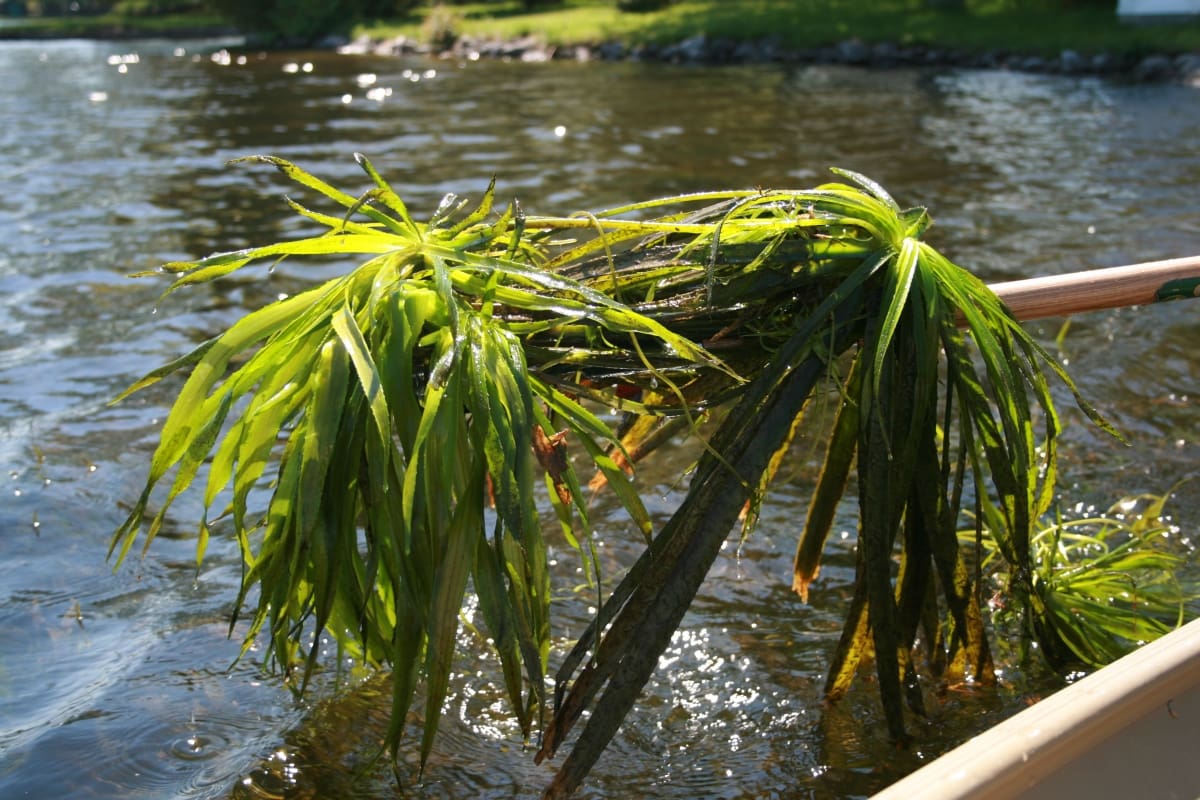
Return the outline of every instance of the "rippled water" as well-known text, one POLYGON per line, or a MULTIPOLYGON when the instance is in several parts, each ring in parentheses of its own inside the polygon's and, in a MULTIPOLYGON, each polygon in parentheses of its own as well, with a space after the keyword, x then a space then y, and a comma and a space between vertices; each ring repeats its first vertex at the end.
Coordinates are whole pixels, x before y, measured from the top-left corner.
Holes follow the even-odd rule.
MULTIPOLYGON (((1200 253, 1200 95, 1193 89, 1007 73, 760 67, 709 69, 620 64, 436 63, 314 53, 228 56, 214 43, 0 43, 0 445, 0 797, 389 797, 395 792, 390 769, 370 760, 384 725, 379 679, 355 677, 338 693, 331 676, 301 704, 249 658, 231 668, 240 644, 226 627, 241 569, 233 542, 214 540, 203 567, 194 566, 193 502, 182 502, 148 555, 114 571, 103 561, 109 535, 139 490, 171 387, 154 388, 114 408, 106 402, 134 378, 232 321, 241 311, 344 267, 287 264, 158 302, 161 282, 126 277, 162 262, 275 239, 300 230, 280 198, 292 190, 270 169, 225 166, 227 159, 256 152, 286 156, 353 192, 367 187, 349 154, 365 151, 417 210, 429 211, 446 191, 477 195, 490 178, 529 209, 565 213, 664 194, 717 187, 812 185, 834 164, 870 174, 905 202, 928 204, 938 223, 932 238, 953 258, 994 280, 1200 253)), ((838 634, 852 570, 850 539, 837 542, 808 607, 788 591, 791 552, 815 468, 801 452, 753 539, 720 558, 644 699, 592 776, 586 797, 842 797, 867 795, 1054 686, 1045 675, 1008 674, 1002 689, 941 696, 913 751, 898 752, 884 739, 870 686, 831 710, 818 702, 826 660, 838 634)), ((1199 470, 1200 307, 1179 304, 1082 316, 1073 322, 1062 352, 1083 388, 1133 440, 1128 448, 1106 440, 1068 412, 1065 503, 1104 506, 1124 492, 1161 491, 1199 470)), ((412 797, 534 797, 550 774, 524 754, 475 642, 463 639, 470 679, 460 676, 432 763, 412 797)), ((642 474, 653 511, 665 520, 680 499, 679 472, 694 455, 683 448, 642 474)), ((588 618, 587 598, 572 592, 577 568, 565 544, 557 554, 563 642, 588 618)), ((616 512, 597 515, 610 575, 637 555, 634 537, 616 512)), ((1173 507, 1185 537, 1200 524, 1200 481, 1183 486, 1173 507)), ((1033 327, 1051 345, 1059 322, 1033 327)))

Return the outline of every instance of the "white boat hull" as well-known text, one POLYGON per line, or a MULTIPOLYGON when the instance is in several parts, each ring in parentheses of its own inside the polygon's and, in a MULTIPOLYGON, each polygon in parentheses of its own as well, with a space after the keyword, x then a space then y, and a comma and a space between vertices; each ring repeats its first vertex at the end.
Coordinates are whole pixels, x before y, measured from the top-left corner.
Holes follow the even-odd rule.
POLYGON ((1056 693, 966 743, 874 796, 878 800, 998 800, 1009 797, 1030 800, 1161 798, 1200 798, 1200 620, 1196 620, 1056 693))

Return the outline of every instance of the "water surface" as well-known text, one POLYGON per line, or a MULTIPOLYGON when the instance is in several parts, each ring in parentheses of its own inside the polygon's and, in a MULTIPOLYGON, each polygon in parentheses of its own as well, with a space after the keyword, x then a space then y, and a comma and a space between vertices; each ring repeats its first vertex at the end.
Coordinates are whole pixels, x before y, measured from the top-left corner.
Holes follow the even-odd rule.
MULTIPOLYGON (((364 151, 421 215, 449 191, 476 197, 494 175, 502 197, 519 197, 527 210, 559 213, 708 188, 816 185, 832 164, 870 174, 906 204, 927 204, 937 223, 930 236, 951 258, 994 280, 1200 253, 1200 96, 1195 89, 996 72, 780 67, 676 68, 659 65, 459 63, 339 56, 325 53, 229 54, 216 43, 0 43, 0 377, 0 796, 42 798, 391 797, 391 770, 369 762, 384 725, 381 681, 351 676, 351 688, 335 692, 332 674, 300 703, 251 657, 236 664, 241 629, 226 634, 241 567, 233 541, 215 539, 201 568, 194 561, 195 497, 179 503, 150 552, 114 571, 104 559, 109 537, 137 496, 174 383, 151 389, 116 407, 107 402, 140 374, 218 331, 244 311, 346 267, 287 263, 158 301, 162 281, 127 277, 166 261, 278 239, 303 229, 281 200, 296 190, 267 167, 227 167, 230 158, 256 153, 283 155, 355 194, 368 186, 350 154, 364 151)), ((852 577, 853 508, 844 509, 838 538, 808 607, 789 592, 791 553, 815 474, 810 443, 803 442, 755 537, 721 556, 645 697, 593 774, 585 797, 850 797, 867 795, 1057 685, 1044 673, 1009 670, 997 691, 945 692, 909 752, 887 743, 869 684, 833 710, 820 707, 820 689, 852 577)), ((1074 321, 1060 353, 1087 393, 1133 441, 1127 448, 1099 434, 1068 410, 1063 490, 1067 507, 1105 506, 1124 493, 1163 490, 1199 470, 1200 334, 1194 304, 1089 314, 1074 321)), ((415 797, 534 797, 551 774, 524 752, 478 644, 465 638, 464 663, 425 782, 409 787, 415 797)), ((643 471, 651 510, 665 520, 681 498, 680 474, 695 455, 684 446, 643 471)), ((558 547, 559 641, 566 643, 589 614, 569 547, 558 547)), ((619 513, 599 510, 605 568, 613 575, 637 554, 637 540, 619 513)), ((1195 535, 1200 518, 1200 485, 1183 485, 1173 508, 1183 536, 1195 535)), ((1031 326, 1052 347, 1061 320, 1031 326)))

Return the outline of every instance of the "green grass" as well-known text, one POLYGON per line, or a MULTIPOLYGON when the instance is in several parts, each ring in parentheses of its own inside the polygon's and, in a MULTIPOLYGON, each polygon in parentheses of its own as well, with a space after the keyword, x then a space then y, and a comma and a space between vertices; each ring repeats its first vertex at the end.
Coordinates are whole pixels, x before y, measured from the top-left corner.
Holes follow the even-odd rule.
POLYGON ((230 28, 229 24, 214 14, 179 14, 155 16, 142 16, 114 13, 95 16, 44 17, 24 19, 20 23, 0 27, 0 38, 105 38, 114 37, 195 35, 230 28))
MULTIPOLYGON (((869 42, 888 42, 975 51, 992 49, 1052 55, 1066 48, 1088 53, 1132 54, 1153 52, 1172 53, 1200 50, 1200 22, 1154 26, 1121 24, 1113 9, 1083 8, 1057 12, 1050 3, 991 0, 969 3, 967 13, 927 9, 923 0, 879 0, 870 3, 835 0, 685 0, 655 13, 621 13, 607 0, 567 0, 552 10, 522 14, 517 3, 456 6, 461 33, 512 38, 533 33, 556 45, 621 41, 631 45, 674 42, 699 33, 740 40, 776 37, 782 45, 792 48, 820 47, 853 37, 869 42)), ((421 20, 429 9, 422 9, 409 20, 365 26, 358 30, 375 36, 400 35, 420 36, 421 20)))
MULTIPOLYGON (((987 50, 1049 55, 1068 48, 1084 53, 1126 54, 1200 52, 1200 21, 1159 25, 1132 25, 1119 22, 1113 9, 1078 3, 1068 11, 1055 10, 1062 3, 1049 0, 973 0, 965 13, 928 9, 924 0, 877 0, 868 3, 845 0, 681 0, 660 11, 645 13, 620 12, 611 0, 567 0, 549 9, 530 13, 515 0, 507 3, 479 3, 444 7, 454 18, 453 29, 462 34, 512 39, 532 34, 553 45, 588 44, 617 41, 630 45, 667 44, 701 33, 740 41, 773 37, 784 47, 798 49, 826 46, 849 38, 977 52, 987 50)), ((0 29, 0 38, 187 34, 221 27, 221 18, 210 14, 147 16, 111 14, 93 17, 37 18, 0 29)), ((423 39, 422 25, 434 6, 430 3, 406 18, 359 25, 355 32, 380 37, 402 35, 423 39)))

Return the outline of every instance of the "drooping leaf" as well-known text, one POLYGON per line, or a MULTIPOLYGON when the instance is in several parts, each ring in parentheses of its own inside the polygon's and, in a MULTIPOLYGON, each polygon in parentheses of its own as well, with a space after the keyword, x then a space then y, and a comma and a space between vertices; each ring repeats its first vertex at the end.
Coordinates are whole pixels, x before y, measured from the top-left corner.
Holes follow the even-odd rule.
MULTIPOLYGON (((1103 571, 1071 573, 1052 586, 1037 576, 1032 527, 1054 497, 1058 424, 1048 377, 1068 378, 981 282, 918 239, 930 222, 924 208, 905 210, 877 183, 854 172, 814 189, 713 192, 647 201, 567 218, 526 215, 515 202, 496 212, 494 183, 476 203, 448 197, 424 224, 364 156, 358 158, 371 187, 347 194, 281 158, 253 156, 340 209, 333 214, 288 202, 322 234, 169 266, 173 289, 215 280, 262 260, 357 255, 366 259, 346 275, 249 314, 220 336, 140 380, 130 393, 181 370, 191 370, 162 429, 144 490, 111 545, 121 559, 145 526, 148 545, 177 497, 207 469, 199 556, 203 555, 210 509, 226 494, 246 567, 237 605, 258 593, 245 649, 264 631, 274 663, 306 682, 319 656, 304 635, 324 631, 346 652, 393 669, 392 718, 386 741, 395 755, 419 684, 426 682, 420 759, 430 755, 462 631, 460 616, 470 584, 500 662, 506 693, 526 736, 542 723, 550 644, 550 578, 536 497, 545 485, 558 523, 591 577, 598 567, 589 541, 588 502, 569 452, 601 476, 649 544, 563 662, 538 758, 550 757, 587 711, 588 721, 547 795, 567 794, 579 784, 634 703, 742 508, 762 502, 816 386, 840 382, 843 395, 793 574, 798 591, 811 590, 823 545, 855 462, 860 509, 858 578, 851 607, 826 687, 831 699, 844 694, 861 664, 873 656, 889 729, 897 739, 905 737, 905 708, 922 711, 912 650, 918 626, 924 629, 934 670, 985 681, 991 668, 977 585, 955 532, 968 502, 1009 571, 1009 588, 1048 640, 1086 660, 1113 654, 1117 631, 1149 636, 1158 628, 1123 611, 1096 628, 1097 594, 1113 587, 1103 571), (720 421, 706 438, 683 506, 658 533, 637 492, 635 461, 671 431, 697 432, 696 416, 710 413, 720 421), (642 417, 623 439, 597 407, 642 417), (153 491, 165 479, 170 485, 147 526, 153 491), (941 604, 949 614, 944 636, 933 617, 941 604), (903 567, 892 579, 897 544, 903 567)), ((1114 574, 1167 563, 1113 548, 1106 567, 1114 574)), ((1169 606, 1170 593, 1154 582, 1121 590, 1158 609, 1169 606)))

